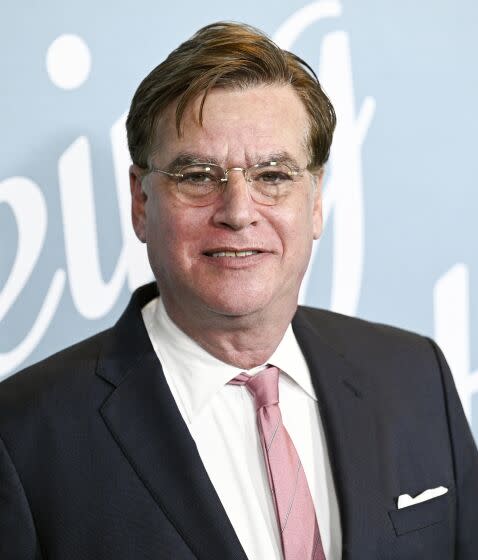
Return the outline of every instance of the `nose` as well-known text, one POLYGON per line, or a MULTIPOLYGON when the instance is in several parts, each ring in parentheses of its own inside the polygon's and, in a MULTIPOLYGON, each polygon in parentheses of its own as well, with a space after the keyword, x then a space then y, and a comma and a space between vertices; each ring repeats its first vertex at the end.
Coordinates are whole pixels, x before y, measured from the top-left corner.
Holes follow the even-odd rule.
POLYGON ((256 223, 258 218, 257 208, 251 196, 248 183, 241 168, 231 168, 227 175, 228 180, 223 193, 217 204, 213 218, 216 225, 229 228, 235 230, 240 230, 256 223))

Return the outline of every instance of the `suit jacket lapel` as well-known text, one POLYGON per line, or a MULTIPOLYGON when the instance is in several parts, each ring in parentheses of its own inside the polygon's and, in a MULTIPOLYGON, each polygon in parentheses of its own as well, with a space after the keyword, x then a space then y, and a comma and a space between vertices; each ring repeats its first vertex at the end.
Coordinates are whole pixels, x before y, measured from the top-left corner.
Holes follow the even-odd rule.
MULTIPOLYGON (((112 331, 109 346, 104 349, 98 365, 98 374, 116 388, 100 410, 105 422, 140 478, 198 559, 222 558, 248 560, 203 465, 194 442, 174 401, 142 320, 141 308, 157 294, 155 286, 150 285, 135 293, 129 306, 112 331)), ((348 559, 350 549, 368 551, 373 540, 370 534, 380 497, 379 487, 380 465, 376 443, 378 426, 370 402, 373 390, 365 372, 348 362, 344 352, 330 336, 327 321, 311 322, 300 308, 293 321, 293 329, 309 366, 325 431, 340 511, 343 540, 343 560, 348 559)))
POLYGON ((146 487, 198 559, 222 558, 248 560, 203 465, 194 442, 170 392, 159 362, 150 342, 141 317, 141 307, 155 295, 154 287, 149 286, 135 294, 125 313, 113 330, 110 348, 106 348, 99 363, 98 374, 117 387, 101 409, 101 413, 110 431, 146 487))
POLYGON ((381 498, 379 481, 381 476, 377 442, 377 425, 370 400, 374 392, 366 373, 347 361, 345 354, 335 340, 331 342, 330 329, 325 319, 322 324, 312 324, 306 317, 304 311, 299 309, 293 321, 293 328, 297 339, 307 361, 318 400, 319 408, 325 432, 340 512, 343 544, 343 560, 347 559, 351 550, 369 551, 374 540, 369 529, 375 526, 374 516, 381 498))

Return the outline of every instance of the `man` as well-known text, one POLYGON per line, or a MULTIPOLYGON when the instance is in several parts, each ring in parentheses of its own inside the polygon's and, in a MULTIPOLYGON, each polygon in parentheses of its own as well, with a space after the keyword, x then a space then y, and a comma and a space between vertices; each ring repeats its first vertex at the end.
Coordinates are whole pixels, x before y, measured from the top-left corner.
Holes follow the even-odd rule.
POLYGON ((126 125, 133 164, 130 169, 133 226, 139 239, 145 243, 157 284, 138 289, 117 325, 20 373, 0 385, 0 559, 167 559, 334 560, 477 559, 478 456, 444 357, 431 340, 399 330, 308 308, 297 308, 299 287, 310 257, 312 243, 321 233, 321 184, 335 124, 334 109, 304 62, 279 48, 257 30, 240 24, 218 23, 201 29, 147 76, 135 94, 126 125))

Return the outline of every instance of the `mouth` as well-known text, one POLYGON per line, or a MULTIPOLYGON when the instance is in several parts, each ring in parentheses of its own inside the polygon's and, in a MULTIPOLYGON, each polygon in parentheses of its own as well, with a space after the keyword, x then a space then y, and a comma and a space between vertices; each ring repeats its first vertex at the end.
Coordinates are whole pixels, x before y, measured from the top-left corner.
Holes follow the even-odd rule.
POLYGON ((248 249, 235 250, 227 249, 219 249, 217 250, 207 251, 203 253, 208 257, 217 258, 243 258, 251 256, 256 255, 263 251, 248 249))

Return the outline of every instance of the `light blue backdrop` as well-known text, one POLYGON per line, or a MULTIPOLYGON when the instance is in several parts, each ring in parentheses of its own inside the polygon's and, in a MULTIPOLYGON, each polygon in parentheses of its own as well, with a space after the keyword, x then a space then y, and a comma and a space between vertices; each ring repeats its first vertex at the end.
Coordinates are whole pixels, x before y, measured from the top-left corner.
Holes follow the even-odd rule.
POLYGON ((471 1, 323 0, 309 3, 302 1, 187 2, 180 0, 170 4, 145 0, 130 2, 19 2, 2 7, 0 121, 2 136, 0 175, 0 379, 65 346, 112 324, 127 302, 131 289, 149 278, 141 247, 132 238, 128 216, 127 158, 122 119, 140 79, 182 41, 204 24, 221 19, 245 21, 266 30, 280 45, 296 52, 313 66, 337 108, 339 122, 324 190, 326 229, 303 286, 301 301, 422 332, 438 339, 451 365, 466 412, 478 436, 478 351, 475 343, 478 331, 478 238, 475 225, 478 208, 478 126, 476 54, 478 50, 478 5, 471 1))

